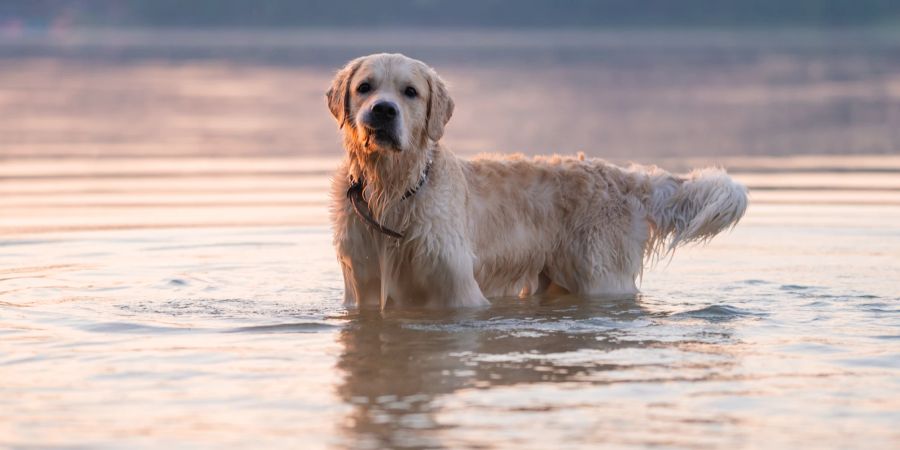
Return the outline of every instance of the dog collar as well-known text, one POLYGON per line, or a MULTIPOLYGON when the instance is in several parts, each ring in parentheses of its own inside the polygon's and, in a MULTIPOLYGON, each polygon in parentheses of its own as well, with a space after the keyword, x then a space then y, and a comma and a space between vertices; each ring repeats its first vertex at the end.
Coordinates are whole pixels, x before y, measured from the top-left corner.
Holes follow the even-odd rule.
MULTIPOLYGON (((350 185, 346 194, 355 212, 366 224, 385 235, 399 239, 403 238, 402 234, 385 226, 372 217, 372 213, 367 202, 363 196, 363 192, 365 185, 365 179, 361 177, 355 180, 351 176, 350 185)), ((401 202, 415 195, 426 182, 432 166, 432 161, 429 160, 416 186, 407 190, 401 198, 401 202)))

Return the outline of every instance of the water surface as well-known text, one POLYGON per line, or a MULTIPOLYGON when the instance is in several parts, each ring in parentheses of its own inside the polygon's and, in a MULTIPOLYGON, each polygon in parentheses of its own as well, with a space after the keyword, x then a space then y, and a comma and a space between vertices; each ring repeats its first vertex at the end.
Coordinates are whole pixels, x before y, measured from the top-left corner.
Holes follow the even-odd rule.
POLYGON ((23 448, 657 448, 888 449, 900 446, 900 157, 900 45, 896 35, 860 32, 501 32, 169 32, 107 30, 48 36, 0 36, 0 264, 0 447, 23 448), (383 50, 406 52, 434 64, 449 82, 458 107, 445 137, 460 154, 487 151, 561 152, 658 163, 675 170, 721 163, 751 188, 751 206, 740 226, 704 247, 688 248, 644 271, 641 296, 625 298, 498 298, 489 309, 451 313, 353 311, 342 306, 342 284, 327 223, 327 185, 342 151, 322 96, 335 69, 352 56, 383 50))
MULTIPOLYGON (((647 447, 896 448, 900 410, 900 319, 897 286, 900 245, 899 178, 866 171, 867 163, 823 158, 816 163, 790 160, 791 173, 767 171, 765 159, 735 167, 736 176, 754 187, 752 208, 740 226, 705 247, 685 249, 644 273, 641 296, 628 298, 499 298, 489 309, 454 313, 353 311, 343 308, 340 273, 333 256, 326 219, 327 160, 145 160, 134 166, 115 163, 12 161, 4 167, 0 255, 0 444, 13 447, 71 446, 92 448, 301 446, 305 448, 489 448, 493 447, 552 448, 565 441, 570 448, 647 447), (837 162, 850 172, 828 172, 837 162)), ((880 169, 895 167, 896 159, 881 159, 880 169)))
POLYGON ((339 155, 335 124, 325 106, 324 95, 335 72, 350 59, 375 52, 402 52, 433 65, 449 85, 456 106, 444 139, 458 152, 562 152, 631 159, 663 156, 809 154, 896 154, 900 149, 900 33, 887 30, 852 29, 823 31, 785 30, 654 31, 528 30, 515 31, 356 29, 352 30, 77 30, 57 35, 0 35, 0 130, 0 156, 166 156, 339 155))

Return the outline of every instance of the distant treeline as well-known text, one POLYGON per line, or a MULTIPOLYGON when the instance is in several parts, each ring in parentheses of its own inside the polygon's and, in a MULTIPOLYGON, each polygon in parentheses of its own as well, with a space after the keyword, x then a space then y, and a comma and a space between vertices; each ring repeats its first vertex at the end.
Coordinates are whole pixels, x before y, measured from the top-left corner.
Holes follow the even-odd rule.
POLYGON ((252 27, 341 26, 555 27, 666 26, 859 26, 900 24, 900 0, 2 0, 0 4, 0 25, 12 23, 38 26, 42 24, 65 23, 78 25, 201 26, 217 27, 228 26, 252 27))

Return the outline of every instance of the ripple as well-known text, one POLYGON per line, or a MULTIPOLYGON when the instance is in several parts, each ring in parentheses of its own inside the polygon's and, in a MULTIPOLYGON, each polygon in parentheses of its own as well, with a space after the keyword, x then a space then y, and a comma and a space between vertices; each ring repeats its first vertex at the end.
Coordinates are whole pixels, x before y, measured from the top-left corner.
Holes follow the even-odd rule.
POLYGON ((187 244, 160 246, 146 247, 144 251, 165 251, 199 249, 211 249, 234 248, 249 247, 253 248, 262 247, 285 247, 295 245, 294 243, 289 241, 277 242, 220 242, 205 244, 187 244))
POLYGON ((729 305, 714 305, 695 310, 691 310, 673 314, 669 317, 678 318, 697 318, 715 322, 722 321, 732 320, 745 317, 763 317, 767 315, 766 313, 750 311, 729 305))
POLYGON ((519 336, 526 331, 528 337, 536 337, 543 334, 556 333, 585 333, 602 332, 617 329, 625 329, 645 327, 653 323, 648 319, 638 319, 631 321, 617 321, 605 318, 591 318, 589 319, 570 319, 548 320, 520 319, 499 319, 462 321, 454 323, 407 323, 403 325, 405 328, 422 331, 459 332, 476 330, 481 331, 510 333, 519 336))
POLYGON ((300 323, 291 323, 268 325, 251 326, 235 328, 225 331, 229 333, 311 333, 334 330, 340 326, 319 322, 302 322, 300 323))
POLYGON ((449 355, 480 363, 506 363, 519 364, 527 362, 542 362, 557 366, 591 366, 612 364, 624 366, 657 365, 667 365, 672 366, 685 363, 689 358, 691 364, 695 365, 703 362, 724 361, 729 358, 725 355, 706 354, 671 348, 632 348, 593 349, 584 348, 571 351, 557 352, 527 352, 485 353, 466 351, 453 353, 449 355))
POLYGON ((874 313, 895 314, 900 313, 900 309, 896 308, 887 308, 869 307, 862 309, 866 312, 874 313))
POLYGON ((101 333, 124 333, 151 334, 162 333, 185 332, 195 331, 190 328, 174 327, 154 326, 123 322, 107 322, 103 323, 94 324, 82 327, 86 331, 101 333))
POLYGON ((816 288, 814 286, 810 286, 793 284, 784 284, 786 285, 782 285, 778 288, 784 291, 804 291, 816 288))
POLYGON ((894 369, 900 369, 900 354, 890 354, 883 357, 876 357, 844 359, 837 362, 850 366, 859 367, 868 367, 894 369))
POLYGON ((42 245, 55 243, 60 242, 59 240, 39 239, 14 239, 10 240, 0 240, 0 247, 24 246, 37 245, 42 245))
POLYGON ((888 313, 893 313, 900 312, 900 309, 895 308, 894 305, 882 302, 878 302, 874 303, 866 303, 858 305, 862 310, 867 312, 888 313))
POLYGON ((275 320, 296 319, 319 319, 330 312, 329 308, 318 305, 300 304, 262 300, 233 298, 225 299, 212 299, 208 298, 196 299, 187 298, 158 301, 146 301, 129 304, 116 305, 119 309, 128 313, 158 315, 173 317, 182 317, 192 319, 202 318, 223 319, 251 319, 266 318, 275 320))

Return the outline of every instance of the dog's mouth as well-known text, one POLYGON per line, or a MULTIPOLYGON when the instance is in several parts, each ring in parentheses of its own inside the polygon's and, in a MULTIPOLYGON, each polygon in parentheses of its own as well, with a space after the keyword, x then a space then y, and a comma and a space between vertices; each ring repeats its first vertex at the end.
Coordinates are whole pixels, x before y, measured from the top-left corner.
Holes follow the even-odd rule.
POLYGON ((372 128, 366 127, 365 146, 368 147, 375 145, 382 148, 387 148, 398 152, 402 150, 399 139, 394 131, 386 128, 372 128))

